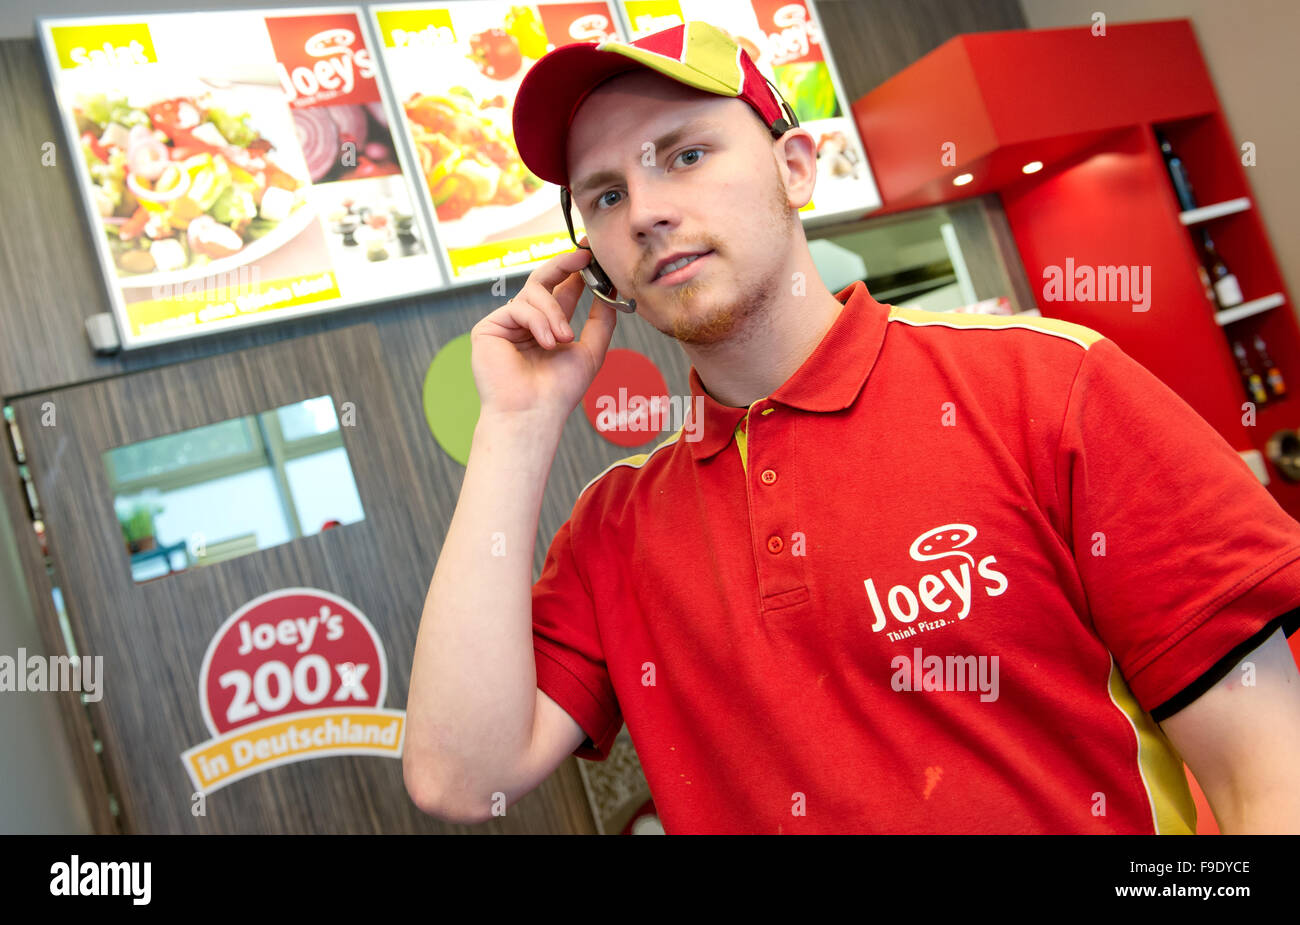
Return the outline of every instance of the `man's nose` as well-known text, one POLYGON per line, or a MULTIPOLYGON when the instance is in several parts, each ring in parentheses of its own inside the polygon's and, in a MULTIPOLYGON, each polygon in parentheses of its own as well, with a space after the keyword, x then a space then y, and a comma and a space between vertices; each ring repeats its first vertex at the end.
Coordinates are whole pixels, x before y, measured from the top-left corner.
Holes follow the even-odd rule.
POLYGON ((639 240, 644 240, 646 236, 673 230, 680 221, 680 213, 672 195, 669 182, 661 176, 656 168, 638 167, 628 181, 627 190, 630 231, 639 240))

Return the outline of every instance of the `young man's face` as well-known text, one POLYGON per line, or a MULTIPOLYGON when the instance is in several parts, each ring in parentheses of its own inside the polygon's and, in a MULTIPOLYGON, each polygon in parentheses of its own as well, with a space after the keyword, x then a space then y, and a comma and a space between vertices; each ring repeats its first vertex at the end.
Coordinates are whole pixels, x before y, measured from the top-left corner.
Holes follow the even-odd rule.
POLYGON ((798 222, 795 210, 807 201, 791 202, 776 161, 776 144, 752 108, 743 101, 698 91, 646 70, 621 75, 603 84, 583 102, 571 126, 568 141, 570 187, 594 255, 623 297, 636 299, 637 312, 660 331, 685 343, 708 344, 726 340, 748 318, 762 310, 789 281, 781 279, 798 222), (675 255, 707 253, 682 270, 654 279, 660 262, 675 255))

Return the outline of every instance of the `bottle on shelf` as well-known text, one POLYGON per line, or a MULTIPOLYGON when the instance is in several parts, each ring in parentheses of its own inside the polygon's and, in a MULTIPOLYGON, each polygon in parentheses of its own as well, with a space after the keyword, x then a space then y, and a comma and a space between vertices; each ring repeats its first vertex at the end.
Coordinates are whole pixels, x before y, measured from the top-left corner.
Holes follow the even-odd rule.
POLYGON ((1286 393, 1286 386, 1280 370, 1270 356, 1264 341, 1261 335, 1256 334, 1253 341, 1254 348, 1261 365, 1269 389, 1274 397, 1283 397, 1286 393))
POLYGON ((1174 188, 1181 211, 1189 211, 1198 207, 1191 183, 1185 167, 1181 159, 1174 150, 1170 142, 1160 130, 1156 128, 1155 135, 1158 143, 1174 188))
POLYGON ((1251 365, 1244 345, 1238 340, 1233 340, 1232 349, 1237 361, 1240 375, 1248 392, 1257 404, 1266 404, 1269 400, 1269 391, 1265 388, 1263 380, 1251 365))
POLYGON ((1198 230, 1204 262, 1212 281, 1216 297, 1220 308, 1225 309, 1241 304, 1244 300, 1240 286, 1236 277, 1229 269, 1219 254, 1206 229, 1203 227, 1198 230))
POLYGON ((1212 310, 1215 311, 1219 310, 1219 304, 1213 288, 1212 282, 1208 272, 1202 263, 1198 261, 1197 266, 1198 275, 1203 286, 1204 295, 1212 310))

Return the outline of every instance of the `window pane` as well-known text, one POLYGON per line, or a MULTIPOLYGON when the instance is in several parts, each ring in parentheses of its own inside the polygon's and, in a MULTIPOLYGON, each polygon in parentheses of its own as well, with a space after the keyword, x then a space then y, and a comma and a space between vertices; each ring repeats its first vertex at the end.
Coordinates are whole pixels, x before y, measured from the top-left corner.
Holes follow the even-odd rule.
POLYGON ((239 418, 162 437, 111 450, 109 476, 119 483, 160 475, 189 466, 247 454, 257 448, 248 427, 247 419, 239 418))
MULTIPOLYGON (((199 565, 210 565, 365 518, 346 449, 340 445, 287 461, 276 443, 275 427, 261 428, 257 416, 247 416, 106 451, 103 456, 107 473, 130 480, 129 491, 117 490, 114 505, 134 580, 146 581, 199 565), (269 433, 270 450, 251 434, 269 433)), ((337 434, 323 443, 340 441, 332 397, 325 395, 262 413, 261 422, 276 413, 286 442, 329 433, 337 434)))
POLYGON ((351 469, 345 449, 341 447, 289 461, 285 467, 291 493, 296 504, 303 535, 310 535, 320 531, 327 524, 334 526, 347 524, 364 519, 364 514, 359 496, 350 477, 351 469))
POLYGON ((335 431, 339 428, 332 400, 328 395, 281 408, 276 411, 285 440, 290 441, 335 431))

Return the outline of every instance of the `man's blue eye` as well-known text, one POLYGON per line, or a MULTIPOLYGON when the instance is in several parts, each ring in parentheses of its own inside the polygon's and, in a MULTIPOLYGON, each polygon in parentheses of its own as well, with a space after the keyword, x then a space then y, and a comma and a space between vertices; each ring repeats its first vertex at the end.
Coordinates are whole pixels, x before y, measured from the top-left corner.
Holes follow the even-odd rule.
MULTIPOLYGON (((595 200, 594 204, 597 209, 610 205, 605 199, 606 196, 617 193, 617 190, 609 190, 599 195, 595 200)), ((677 154, 675 160, 679 159, 689 154, 694 153, 701 156, 704 152, 702 148, 692 148, 681 151, 677 154)), ((697 157, 695 160, 684 166, 692 166, 700 160, 697 157)))

